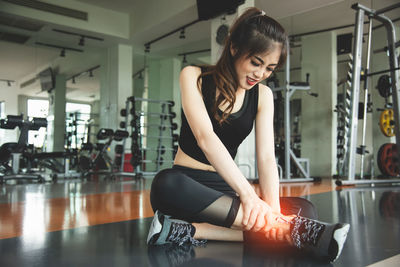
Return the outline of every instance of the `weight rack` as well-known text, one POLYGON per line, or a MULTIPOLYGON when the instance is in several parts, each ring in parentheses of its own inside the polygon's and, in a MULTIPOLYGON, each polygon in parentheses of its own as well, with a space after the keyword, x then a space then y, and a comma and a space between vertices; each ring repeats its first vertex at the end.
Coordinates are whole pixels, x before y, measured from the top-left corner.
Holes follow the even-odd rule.
MULTIPOLYGON (((357 148, 358 107, 360 90, 361 74, 362 48, 364 24, 364 17, 368 16, 370 20, 375 19, 382 23, 386 29, 388 42, 388 48, 390 73, 392 84, 394 116, 395 120, 395 125, 396 143, 397 151, 400 151, 400 110, 399 105, 400 101, 398 59, 397 61, 395 50, 396 35, 393 22, 387 17, 383 13, 400 7, 400 3, 375 11, 357 3, 351 7, 356 11, 356 20, 354 33, 353 66, 351 78, 351 103, 349 129, 347 151, 347 161, 346 159, 347 168, 344 176, 348 176, 348 180, 336 179, 336 185, 351 185, 364 184, 387 183, 399 183, 400 179, 355 180, 355 159, 357 148)), ((366 73, 364 82, 366 87, 368 81, 368 73, 366 73)), ((370 45, 367 52, 369 58, 370 50, 370 45)), ((367 70, 369 68, 369 59, 367 64, 367 70)), ((371 29, 368 35, 372 35, 371 29)))
MULTIPOLYGON (((127 137, 122 140, 122 145, 118 145, 120 146, 120 148, 118 152, 116 148, 116 156, 115 160, 119 159, 119 164, 114 164, 119 168, 119 172, 112 173, 110 177, 118 177, 123 176, 128 177, 141 178, 141 177, 136 171, 134 172, 125 172, 124 170, 125 158, 125 149, 127 137)), ((135 107, 135 103, 132 99, 132 97, 129 97, 125 102, 125 109, 121 109, 120 115, 125 118, 123 122, 121 122, 120 127, 121 128, 127 131, 128 130, 129 114, 133 114, 134 115, 135 107)), ((132 126, 132 130, 134 127, 137 123, 137 117, 133 116, 132 121, 134 122, 134 126, 132 126)), ((133 129, 130 135, 133 141, 134 132, 133 129)))
POLYGON ((173 133, 178 127, 178 125, 172 121, 177 116, 172 110, 174 103, 173 101, 148 99, 144 98, 131 97, 130 101, 132 102, 135 107, 138 102, 145 102, 159 105, 160 109, 160 112, 151 112, 134 110, 134 116, 137 120, 132 127, 132 158, 131 163, 135 168, 135 172, 141 175, 153 175, 159 172, 162 164, 165 163, 173 163, 173 159, 176 153, 177 147, 175 143, 178 139, 178 135, 173 133), (146 170, 146 163, 155 163, 155 171, 150 171, 146 170), (161 156, 168 151, 171 152, 171 160, 166 160, 161 156), (149 139, 156 139, 156 147, 148 147, 149 139), (146 158, 148 154, 147 152, 156 152, 155 160, 146 158), (149 118, 153 118, 153 122, 148 122, 149 118), (153 123, 158 118, 160 123, 153 123), (170 145, 166 145, 166 142, 171 142, 170 145))

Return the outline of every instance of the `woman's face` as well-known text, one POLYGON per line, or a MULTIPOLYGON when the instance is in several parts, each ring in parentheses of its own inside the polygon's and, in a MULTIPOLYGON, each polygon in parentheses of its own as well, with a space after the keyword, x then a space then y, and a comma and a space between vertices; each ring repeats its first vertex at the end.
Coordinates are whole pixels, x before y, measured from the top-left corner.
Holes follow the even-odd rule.
MULTIPOLYGON (((251 89, 254 85, 262 81, 270 76, 278 64, 281 53, 281 45, 274 45, 275 49, 271 50, 264 54, 258 54, 251 56, 245 55, 235 61, 235 68, 239 83, 239 88, 247 90, 251 89)), ((231 53, 234 55, 235 51, 231 49, 231 53)))

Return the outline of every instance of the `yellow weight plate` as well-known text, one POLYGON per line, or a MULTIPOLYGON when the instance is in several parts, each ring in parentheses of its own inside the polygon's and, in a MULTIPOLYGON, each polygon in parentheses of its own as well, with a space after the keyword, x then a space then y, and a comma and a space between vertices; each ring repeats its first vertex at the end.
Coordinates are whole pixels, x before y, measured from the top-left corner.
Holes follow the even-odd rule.
POLYGON ((394 113, 393 109, 386 109, 381 113, 379 125, 380 125, 380 128, 383 134, 388 137, 391 137, 395 135, 394 130, 394 113))

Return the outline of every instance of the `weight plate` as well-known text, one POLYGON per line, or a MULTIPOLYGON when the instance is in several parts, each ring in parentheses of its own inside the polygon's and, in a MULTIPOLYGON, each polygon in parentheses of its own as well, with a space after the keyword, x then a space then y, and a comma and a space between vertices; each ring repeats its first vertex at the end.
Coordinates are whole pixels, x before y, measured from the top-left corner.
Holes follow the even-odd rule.
POLYGON ((394 128, 394 113, 393 109, 386 109, 381 113, 379 122, 380 128, 383 134, 388 137, 391 137, 395 135, 394 128))
POLYGON ((380 95, 385 98, 391 95, 391 83, 389 75, 383 75, 378 78, 377 88, 378 90, 380 95))
POLYGON ((397 144, 387 143, 383 145, 379 148, 378 155, 378 166, 382 174, 394 177, 399 175, 400 174, 400 170, 398 162, 398 155, 396 145, 397 144))

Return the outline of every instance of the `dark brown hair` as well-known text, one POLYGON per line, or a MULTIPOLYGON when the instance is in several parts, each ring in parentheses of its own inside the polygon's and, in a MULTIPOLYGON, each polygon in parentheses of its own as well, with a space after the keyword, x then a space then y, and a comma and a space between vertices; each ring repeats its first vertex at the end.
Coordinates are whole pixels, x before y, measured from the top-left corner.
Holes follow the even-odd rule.
POLYGON ((239 85, 234 63, 243 56, 250 57, 256 54, 262 54, 273 48, 276 42, 281 44, 281 55, 277 67, 281 67, 286 59, 287 36, 285 30, 278 22, 264 14, 260 9, 254 7, 246 10, 234 23, 231 27, 228 35, 225 41, 225 45, 221 56, 215 66, 210 66, 208 71, 201 74, 196 82, 200 85, 200 78, 206 75, 212 75, 216 85, 216 89, 219 94, 215 102, 212 113, 217 121, 221 124, 226 121, 227 117, 231 114, 236 98, 236 91, 239 85), (220 117, 217 111, 219 106, 226 100, 229 104, 220 117), (231 45, 237 51, 233 57, 231 53, 230 49, 231 45))

